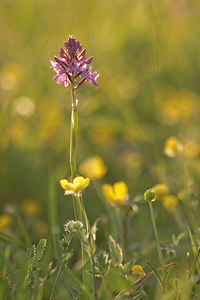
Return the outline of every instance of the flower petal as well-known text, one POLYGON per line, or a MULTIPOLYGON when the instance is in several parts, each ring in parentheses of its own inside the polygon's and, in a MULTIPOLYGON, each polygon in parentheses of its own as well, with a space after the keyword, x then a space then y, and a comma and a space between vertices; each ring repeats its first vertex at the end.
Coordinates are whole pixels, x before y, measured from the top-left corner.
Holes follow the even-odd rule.
POLYGON ((74 189, 74 191, 76 191, 77 192, 82 190, 86 188, 89 184, 90 183, 90 179, 89 178, 85 178, 81 176, 76 177, 73 181, 74 189))
POLYGON ((69 180, 63 179, 61 181, 60 179, 60 184, 62 188, 68 191, 71 190, 73 190, 73 184, 69 182, 67 181, 69 180))
POLYGON ((114 202, 115 201, 115 197, 114 193, 113 188, 110 184, 103 184, 102 188, 104 196, 105 196, 110 203, 114 202))
POLYGON ((123 182, 122 181, 120 182, 115 183, 113 187, 115 196, 116 197, 116 201, 123 202, 128 191, 127 185, 123 182))
POLYGON ((92 57, 88 58, 85 62, 85 64, 90 64, 92 62, 93 58, 94 57, 92 57))

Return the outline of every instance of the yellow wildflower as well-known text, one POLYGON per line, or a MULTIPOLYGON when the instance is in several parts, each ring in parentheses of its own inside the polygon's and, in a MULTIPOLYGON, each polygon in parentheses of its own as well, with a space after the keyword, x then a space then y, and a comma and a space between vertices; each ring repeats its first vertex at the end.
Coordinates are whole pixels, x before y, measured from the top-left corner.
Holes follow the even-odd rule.
POLYGON ((167 185, 163 183, 159 183, 161 184, 157 184, 152 187, 152 188, 155 192, 156 194, 156 198, 160 200, 162 200, 164 196, 168 195, 169 193, 169 189, 167 185))
POLYGON ((120 181, 122 182, 116 182, 113 186, 109 184, 104 184, 102 187, 103 193, 105 197, 106 197, 108 201, 112 206, 116 206, 116 204, 123 204, 127 197, 128 190, 127 186, 124 182, 120 181))
POLYGON ((107 169, 102 159, 98 156, 94 156, 92 157, 87 159, 83 161, 80 165, 79 169, 80 173, 81 173, 85 176, 89 177, 90 178, 102 178, 105 174, 107 171, 107 169))
POLYGON ((86 188, 89 184, 90 183, 90 179, 89 178, 85 178, 81 176, 79 176, 75 178, 74 177, 73 182, 69 182, 68 180, 64 179, 60 180, 60 184, 61 186, 65 191, 65 195, 73 194, 77 196, 80 196, 82 192, 82 190, 86 188))
POLYGON ((193 141, 190 141, 186 142, 184 146, 183 153, 186 157, 190 158, 194 158, 197 157, 200 151, 200 147, 199 144, 193 141))
POLYGON ((22 204, 22 210, 25 215, 32 216, 37 215, 39 214, 41 210, 41 206, 38 202, 34 200, 28 199, 29 200, 25 200, 22 204))
POLYGON ((12 217, 10 215, 4 214, 0 216, 0 230, 9 228, 12 222, 12 217))
POLYGON ((167 156, 172 157, 178 156, 176 155, 180 153, 181 153, 183 149, 182 143, 175 137, 172 136, 168 138, 165 143, 164 152, 167 156))
POLYGON ((142 267, 143 266, 138 265, 134 265, 131 270, 133 275, 135 275, 140 274, 142 278, 144 275, 145 277, 145 273, 142 267))
POLYGON ((174 196, 172 195, 168 195, 164 197, 163 200, 163 206, 168 210, 173 210, 176 206, 178 203, 178 199, 174 196))

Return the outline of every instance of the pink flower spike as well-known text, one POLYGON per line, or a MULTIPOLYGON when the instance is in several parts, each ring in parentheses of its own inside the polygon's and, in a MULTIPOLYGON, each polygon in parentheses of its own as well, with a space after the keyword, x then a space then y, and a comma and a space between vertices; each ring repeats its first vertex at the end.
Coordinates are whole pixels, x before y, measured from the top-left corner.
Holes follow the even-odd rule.
POLYGON ((60 58, 56 56, 54 58, 55 61, 50 61, 51 65, 50 67, 56 72, 56 76, 54 78, 59 85, 64 84, 66 88, 68 85, 72 83, 76 84, 75 89, 80 87, 87 81, 97 87, 99 87, 95 79, 99 76, 97 72, 91 73, 93 67, 88 65, 92 62, 93 58, 92 56, 86 60, 86 49, 82 50, 82 46, 76 38, 70 35, 67 42, 63 42, 66 49, 60 48, 60 58), (77 81, 77 79, 80 80, 81 81, 77 81))

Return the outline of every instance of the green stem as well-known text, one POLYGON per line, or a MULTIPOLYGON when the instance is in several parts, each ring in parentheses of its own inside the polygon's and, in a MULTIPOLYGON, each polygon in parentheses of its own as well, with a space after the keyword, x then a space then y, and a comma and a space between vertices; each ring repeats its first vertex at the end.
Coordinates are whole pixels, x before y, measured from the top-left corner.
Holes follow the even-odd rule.
POLYGON ((76 156, 77 138, 78 121, 78 117, 77 100, 74 92, 72 89, 72 107, 71 118, 70 137, 70 160, 71 176, 71 180, 73 180, 76 175, 76 156))
POLYGON ((121 211, 119 207, 115 207, 114 212, 115 210, 116 221, 118 228, 118 236, 123 252, 124 258, 126 261, 126 254, 125 245, 124 234, 123 221, 123 217, 121 211))
MULTIPOLYGON (((78 119, 78 101, 76 98, 75 93, 73 89, 73 83, 72 85, 72 89, 71 93, 72 99, 71 123, 70 130, 70 160, 71 178, 71 182, 76 176, 76 163, 77 141, 78 119)), ((75 220, 84 221, 85 219, 85 224, 88 231, 88 222, 86 213, 82 206, 81 199, 77 196, 73 195, 73 204, 74 210, 75 220)), ((82 276, 83 284, 86 284, 88 287, 88 280, 89 274, 87 274, 87 264, 83 267, 82 272, 82 276)), ((81 243, 82 263, 83 263, 85 258, 87 258, 87 253, 85 249, 84 248, 83 241, 81 241, 81 243)))
POLYGON ((78 196, 76 196, 72 195, 73 200, 74 212, 75 220, 78 220, 82 222, 82 212, 80 200, 78 196))
POLYGON ((88 233, 90 228, 89 220, 88 220, 85 208, 83 201, 82 195, 80 198, 80 202, 82 207, 82 214, 83 216, 86 229, 87 234, 88 233))
POLYGON ((191 277, 193 272, 198 258, 200 253, 200 248, 199 246, 198 251, 192 265, 189 273, 187 277, 187 280, 191 277))
POLYGON ((54 282, 54 284, 51 292, 50 299, 51 300, 53 299, 53 297, 56 287, 57 283, 61 273, 62 269, 62 264, 61 264, 58 270, 56 278, 54 282))
MULTIPOLYGON (((75 93, 72 88, 71 94, 72 98, 72 107, 71 116, 70 135, 70 161, 71 177, 72 182, 73 180, 76 176, 76 160, 77 144, 77 140, 78 120, 78 101, 76 98, 75 93)), ((74 196, 72 196, 73 200, 73 203, 75 220, 79 220, 82 221, 81 206, 80 200, 78 197, 74 196)))
POLYGON ((160 245, 157 229, 156 225, 154 212, 152 203, 151 201, 147 203, 149 203, 149 204, 151 216, 153 226, 156 240, 156 243, 158 251, 160 264, 162 268, 162 273, 164 278, 164 267, 163 258, 160 245))
MULTIPOLYGON (((90 256, 87 251, 88 250, 85 250, 83 246, 82 251, 82 256, 84 261, 83 272, 83 281, 89 289, 92 289, 92 283, 90 274, 88 274, 88 270, 91 269, 92 269, 93 277, 93 286, 95 296, 96 294, 96 285, 94 269, 94 260, 89 241, 89 239, 88 237, 87 244, 88 249, 90 249, 90 256), (90 257, 90 261, 88 260, 90 257)), ((85 226, 87 235, 88 234, 90 234, 90 226, 89 222, 85 208, 82 197, 81 195, 80 200, 82 211, 83 222, 85 226)))
POLYGON ((126 213, 125 215, 122 215, 122 221, 123 229, 124 245, 124 256, 127 260, 128 248, 128 227, 129 217, 126 213))
POLYGON ((91 255, 92 270, 93 276, 93 286, 95 299, 97 299, 98 296, 97 291, 96 279, 95 274, 95 264, 93 255, 91 255))

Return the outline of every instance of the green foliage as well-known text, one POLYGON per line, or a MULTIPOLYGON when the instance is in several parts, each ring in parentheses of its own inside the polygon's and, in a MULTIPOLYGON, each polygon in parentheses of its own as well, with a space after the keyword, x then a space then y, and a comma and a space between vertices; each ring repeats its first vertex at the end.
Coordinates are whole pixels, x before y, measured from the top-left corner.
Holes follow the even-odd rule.
POLYGON ((124 272, 129 272, 135 264, 136 261, 137 260, 133 259, 127 263, 124 265, 123 264, 123 268, 124 272))
POLYGON ((150 266, 151 269, 154 273, 158 281, 162 288, 163 288, 163 281, 161 276, 157 270, 158 269, 149 262, 146 263, 150 266))
POLYGON ((112 264, 115 266, 121 266, 123 261, 123 255, 121 247, 119 246, 112 237, 113 236, 109 236, 109 248, 112 264))
POLYGON ((39 242, 35 251, 35 260, 38 262, 41 260, 44 254, 47 244, 47 240, 45 239, 41 239, 39 242))
POLYGON ((124 277, 120 269, 118 268, 111 268, 108 272, 106 276, 106 283, 111 290, 118 293, 122 291, 123 290, 127 290, 130 285, 129 281, 125 278, 124 277))
POLYGON ((172 240, 174 245, 177 246, 178 246, 179 242, 185 237, 185 233, 181 233, 176 237, 173 233, 172 236, 172 240))
MULTIPOLYGON (((192 249, 194 256, 196 256, 198 252, 199 246, 198 248, 196 241, 195 243, 195 238, 192 234, 191 230, 190 229, 188 225, 188 231, 189 235, 192 248, 192 249)), ((196 263, 197 268, 198 270, 199 275, 200 273, 200 263, 199 258, 196 263)))
POLYGON ((34 276, 34 280, 38 280, 38 271, 39 271, 37 262, 38 263, 41 260, 44 254, 46 248, 47 242, 47 240, 45 239, 41 239, 38 244, 37 247, 34 244, 32 247, 30 251, 30 256, 31 256, 28 262, 27 272, 25 277, 24 284, 26 286, 30 285, 32 282, 34 276))
POLYGON ((110 265, 110 263, 108 255, 105 251, 100 251, 95 257, 95 268, 96 274, 103 276, 106 274, 109 269, 110 265))

